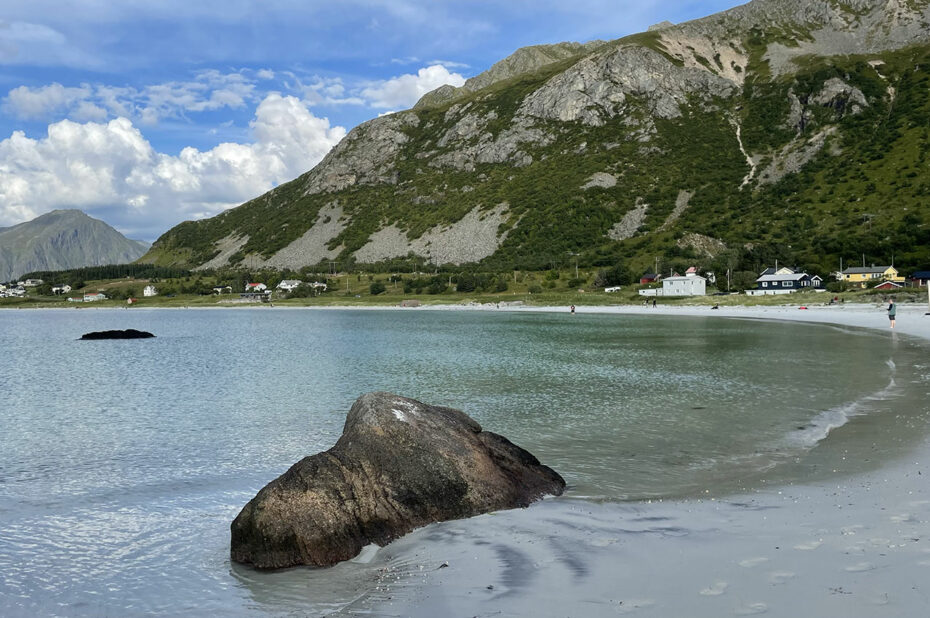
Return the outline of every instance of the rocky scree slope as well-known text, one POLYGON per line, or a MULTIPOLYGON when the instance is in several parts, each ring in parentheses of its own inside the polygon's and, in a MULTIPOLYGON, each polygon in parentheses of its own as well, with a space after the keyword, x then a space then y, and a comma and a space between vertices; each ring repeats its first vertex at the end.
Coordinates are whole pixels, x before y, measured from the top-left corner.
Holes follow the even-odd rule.
POLYGON ((656 254, 735 265, 749 254, 762 259, 767 255, 828 270, 841 255, 891 255, 902 265, 930 260, 925 203, 930 190, 930 0, 757 0, 726 12, 679 25, 661 24, 647 32, 608 42, 524 48, 459 89, 444 87, 425 96, 414 109, 378 118, 356 127, 312 171, 254 200, 211 219, 180 224, 159 239, 144 261, 200 267, 246 266, 301 267, 335 259, 347 265, 409 260, 494 268, 548 268, 565 262, 568 252, 582 253, 581 262, 596 265, 625 261, 634 268, 651 264, 656 254))

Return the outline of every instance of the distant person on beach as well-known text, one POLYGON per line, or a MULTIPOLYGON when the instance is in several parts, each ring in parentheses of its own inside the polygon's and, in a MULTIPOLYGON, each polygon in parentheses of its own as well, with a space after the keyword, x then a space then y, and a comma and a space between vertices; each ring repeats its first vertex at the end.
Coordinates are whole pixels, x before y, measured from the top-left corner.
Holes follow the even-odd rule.
POLYGON ((656 300, 654 298, 652 302, 652 307, 655 308, 656 308, 657 304, 656 300))
POLYGON ((575 313, 575 307, 576 306, 572 305, 570 307, 570 313, 573 314, 575 313))
POLYGON ((895 325, 896 307, 894 303, 894 299, 890 299, 888 308, 887 309, 888 315, 890 322, 890 328, 894 329, 895 325))

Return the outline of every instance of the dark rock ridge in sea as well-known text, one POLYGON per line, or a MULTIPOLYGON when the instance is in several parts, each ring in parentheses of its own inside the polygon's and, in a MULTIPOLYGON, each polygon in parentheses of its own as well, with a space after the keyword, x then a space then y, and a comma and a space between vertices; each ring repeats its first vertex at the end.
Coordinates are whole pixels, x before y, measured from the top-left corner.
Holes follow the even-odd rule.
POLYGON ((260 491, 241 511, 231 525, 231 558, 259 568, 279 568, 301 565, 329 566, 354 557, 368 544, 384 545, 414 529, 435 522, 468 517, 496 510, 525 507, 547 494, 560 495, 566 485, 561 476, 527 452, 500 435, 483 430, 478 423, 459 410, 427 404, 389 393, 379 392, 361 395, 348 413, 342 436, 330 450, 306 457, 260 491))
POLYGON ((30 221, 0 230, 0 281, 9 281, 31 272, 65 270, 82 267, 129 263, 143 255, 149 249, 149 243, 128 239, 105 222, 92 218, 81 210, 53 210, 30 221))
POLYGON ((117 330, 97 331, 84 334, 80 340, 100 340, 123 339, 135 339, 152 338, 156 335, 146 331, 141 331, 134 329, 127 329, 123 330, 117 330))

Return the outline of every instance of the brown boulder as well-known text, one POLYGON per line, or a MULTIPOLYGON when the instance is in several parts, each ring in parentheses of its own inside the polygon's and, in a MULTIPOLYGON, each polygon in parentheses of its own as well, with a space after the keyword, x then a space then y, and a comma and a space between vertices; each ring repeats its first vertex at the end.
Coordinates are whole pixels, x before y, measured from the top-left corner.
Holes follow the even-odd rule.
POLYGON ((265 487, 243 509, 231 525, 231 558, 261 568, 279 568, 300 565, 329 566, 355 556, 371 542, 382 546, 416 528, 433 522, 462 518, 501 509, 524 507, 547 494, 560 495, 566 483, 556 472, 540 464, 534 456, 499 435, 482 430, 479 424, 461 411, 423 403, 381 391, 361 396, 349 411, 342 436, 330 450, 303 459, 265 487))

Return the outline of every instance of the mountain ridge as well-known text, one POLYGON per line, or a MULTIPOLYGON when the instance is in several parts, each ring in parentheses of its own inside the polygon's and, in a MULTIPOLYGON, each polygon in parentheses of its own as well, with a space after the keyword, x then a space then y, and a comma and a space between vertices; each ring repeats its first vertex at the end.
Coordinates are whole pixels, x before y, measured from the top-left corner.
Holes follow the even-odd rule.
POLYGON ((28 272, 71 269, 80 267, 133 262, 150 248, 148 243, 128 239, 104 222, 86 215, 83 211, 71 209, 50 211, 30 221, 0 229, 0 281, 12 280, 28 272))
POLYGON ((601 43, 553 46, 559 52, 539 54, 541 45, 485 77, 482 88, 428 93, 413 109, 374 119, 355 127, 314 169, 246 204, 208 220, 183 223, 161 237, 143 261, 204 267, 245 266, 283 268, 309 267, 329 260, 358 265, 416 260, 494 268, 540 268, 564 261, 566 253, 581 253, 583 262, 649 264, 657 252, 671 259, 706 259, 745 268, 774 254, 824 270, 847 252, 897 253, 918 262, 930 259, 907 239, 926 234, 926 224, 917 208, 928 186, 905 175, 927 169, 926 94, 930 48, 930 4, 925 0, 758 0, 715 15, 601 43), (876 226, 883 235, 878 238, 848 224, 848 218, 887 212, 876 226), (895 211, 876 199, 884 192, 886 181, 906 206, 895 211), (717 256, 697 247, 718 247, 717 256))

